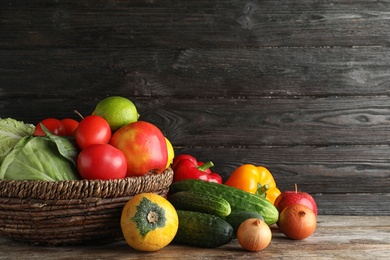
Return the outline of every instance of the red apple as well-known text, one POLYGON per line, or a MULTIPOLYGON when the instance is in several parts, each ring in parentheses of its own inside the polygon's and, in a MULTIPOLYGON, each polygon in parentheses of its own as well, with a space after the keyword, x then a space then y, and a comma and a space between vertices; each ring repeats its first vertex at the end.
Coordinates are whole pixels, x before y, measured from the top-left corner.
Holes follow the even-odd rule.
POLYGON ((167 146, 165 138, 159 128, 152 124, 144 121, 138 121, 136 122, 130 123, 118 129, 113 135, 111 139, 110 144, 122 151, 126 158, 127 164, 127 176, 141 176, 152 170, 159 172, 165 170, 167 164, 168 158, 167 146))
POLYGON ((295 185, 295 190, 291 191, 283 191, 276 199, 274 203, 275 206, 278 210, 280 214, 287 206, 289 206, 295 204, 301 204, 306 206, 310 208, 314 213, 317 217, 317 207, 316 203, 314 199, 309 193, 300 191, 297 190, 297 185, 295 185))

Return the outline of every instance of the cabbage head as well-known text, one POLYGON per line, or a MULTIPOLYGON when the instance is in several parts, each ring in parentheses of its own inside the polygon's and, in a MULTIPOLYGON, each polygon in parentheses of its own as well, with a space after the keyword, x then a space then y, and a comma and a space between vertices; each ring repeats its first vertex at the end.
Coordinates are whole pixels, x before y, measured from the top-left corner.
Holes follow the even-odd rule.
POLYGON ((69 138, 54 135, 47 132, 45 136, 26 136, 20 139, 13 148, 11 152, 8 153, 4 159, 0 169, 0 179, 17 180, 36 180, 51 181, 72 180, 79 179, 76 164, 76 160, 78 152, 76 145, 69 138))

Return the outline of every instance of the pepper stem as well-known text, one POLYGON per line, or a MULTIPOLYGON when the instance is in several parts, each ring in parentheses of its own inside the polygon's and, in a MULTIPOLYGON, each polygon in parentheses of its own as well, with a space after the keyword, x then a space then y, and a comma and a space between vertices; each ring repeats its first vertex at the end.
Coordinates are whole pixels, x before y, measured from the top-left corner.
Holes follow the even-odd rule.
POLYGON ((213 162, 209 161, 207 162, 202 165, 197 167, 199 170, 204 171, 205 171, 213 166, 214 166, 213 162))
POLYGON ((258 184, 258 188, 256 192, 256 195, 260 196, 265 197, 266 193, 269 188, 269 185, 268 184, 262 185, 258 184))

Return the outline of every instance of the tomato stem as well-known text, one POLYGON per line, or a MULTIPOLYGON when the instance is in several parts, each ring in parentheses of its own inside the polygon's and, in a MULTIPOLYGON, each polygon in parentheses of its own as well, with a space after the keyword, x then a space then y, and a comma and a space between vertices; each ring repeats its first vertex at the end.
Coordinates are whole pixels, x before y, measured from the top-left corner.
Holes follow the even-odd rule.
POLYGON ((76 110, 73 111, 73 112, 80 116, 81 119, 84 119, 83 115, 76 110))

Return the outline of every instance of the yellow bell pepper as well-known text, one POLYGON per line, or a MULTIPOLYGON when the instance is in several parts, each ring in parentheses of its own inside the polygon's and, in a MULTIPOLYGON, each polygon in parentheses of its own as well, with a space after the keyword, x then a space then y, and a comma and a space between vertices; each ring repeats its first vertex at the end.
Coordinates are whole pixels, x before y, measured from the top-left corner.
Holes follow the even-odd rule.
POLYGON ((282 192, 277 188, 276 183, 271 173, 266 167, 262 166, 257 166, 250 164, 243 164, 234 170, 227 180, 224 184, 230 186, 238 188, 253 194, 257 194, 261 196, 265 196, 267 200, 273 203, 278 195, 282 192))

